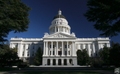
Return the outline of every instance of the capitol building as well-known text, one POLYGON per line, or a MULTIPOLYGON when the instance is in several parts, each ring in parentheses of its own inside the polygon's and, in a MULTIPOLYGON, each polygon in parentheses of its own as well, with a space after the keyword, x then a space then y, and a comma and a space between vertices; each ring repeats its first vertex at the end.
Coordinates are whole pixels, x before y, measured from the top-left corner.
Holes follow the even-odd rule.
POLYGON ((98 53, 100 49, 101 49, 105 46, 110 47, 110 39, 108 38, 77 38, 74 32, 71 32, 71 28, 69 24, 68 23, 67 19, 62 15, 62 11, 60 10, 59 9, 58 13, 53 19, 49 28, 49 32, 44 34, 45 35, 41 38, 11 38, 10 41, 10 47, 12 48, 16 47, 18 48, 17 52, 20 59, 23 59, 23 61, 27 61, 31 63, 34 60, 29 59, 34 57, 36 52, 39 47, 43 50, 43 59, 42 66, 77 66, 77 57, 76 53, 78 49, 79 50, 86 49, 88 53, 89 57, 95 57, 99 55, 98 53))

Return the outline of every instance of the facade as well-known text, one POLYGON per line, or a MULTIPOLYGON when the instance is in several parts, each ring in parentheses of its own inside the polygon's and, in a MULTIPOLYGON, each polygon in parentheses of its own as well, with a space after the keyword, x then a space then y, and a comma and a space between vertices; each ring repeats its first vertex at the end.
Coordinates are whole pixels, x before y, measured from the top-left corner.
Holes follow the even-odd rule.
POLYGON ((68 24, 68 22, 64 16, 62 14, 61 10, 59 10, 58 13, 53 19, 49 28, 49 33, 45 33, 44 37, 42 38, 11 38, 10 43, 10 47, 12 48, 17 47, 18 49, 18 54, 19 58, 25 60, 23 61, 27 61, 32 62, 32 58, 33 58, 35 54, 37 49, 40 47, 43 49, 43 60, 42 65, 45 66, 77 66, 77 57, 76 53, 78 49, 79 50, 86 49, 90 57, 95 57, 99 55, 98 52, 99 50, 105 46, 110 47, 110 39, 108 38, 77 38, 75 34, 76 33, 71 33, 71 28, 68 24))

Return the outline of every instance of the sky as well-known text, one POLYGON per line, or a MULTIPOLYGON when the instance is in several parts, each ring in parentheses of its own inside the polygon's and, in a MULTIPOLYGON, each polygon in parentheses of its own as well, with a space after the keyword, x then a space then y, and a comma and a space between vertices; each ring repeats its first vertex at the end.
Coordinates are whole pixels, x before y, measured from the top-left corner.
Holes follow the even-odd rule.
MULTIPOLYGON (((95 29, 94 28, 93 26, 94 22, 89 22, 84 15, 87 10, 88 10, 87 5, 87 0, 23 0, 21 1, 32 9, 29 12, 29 17, 28 17, 30 21, 28 29, 26 32, 18 33, 16 33, 10 32, 7 39, 10 40, 10 38, 16 37, 17 35, 17 37, 28 38, 41 38, 45 35, 43 34, 47 32, 49 33, 49 26, 50 26, 54 16, 57 15, 59 8, 62 12, 62 13, 66 18, 71 28, 71 32, 74 32, 76 35, 76 37, 81 38, 91 38, 102 37, 99 35, 101 32, 95 29)), ((118 42, 120 43, 120 33, 119 35, 111 38, 110 37, 111 41, 118 42)))

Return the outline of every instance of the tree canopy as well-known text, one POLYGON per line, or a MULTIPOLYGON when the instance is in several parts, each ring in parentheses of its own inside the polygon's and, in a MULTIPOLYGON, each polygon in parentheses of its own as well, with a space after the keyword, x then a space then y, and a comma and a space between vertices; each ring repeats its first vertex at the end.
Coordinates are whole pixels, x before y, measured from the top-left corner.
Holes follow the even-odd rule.
POLYGON ((23 32, 27 30, 29 22, 28 15, 29 17, 28 11, 29 13, 30 8, 23 3, 22 4, 21 0, 0 0, 0 42, 2 42, 6 40, 5 38, 5 36, 6 38, 10 31, 11 32, 12 31, 16 33, 17 32, 23 32))
POLYGON ((81 49, 83 50, 78 50, 77 53, 77 59, 78 65, 87 65, 89 62, 89 56, 86 50, 87 49, 81 49))
POLYGON ((120 44, 118 43, 113 43, 111 44, 110 55, 110 62, 111 64, 119 67, 120 65, 120 56, 119 58, 120 54, 120 44))
POLYGON ((36 65, 42 65, 42 56, 43 52, 42 54, 42 48, 41 50, 40 46, 36 52, 34 59, 35 66, 36 65))
POLYGON ((0 66, 9 66, 17 64, 19 61, 19 59, 17 53, 17 48, 9 48, 9 45, 4 44, 1 48, 0 46, 0 66))
POLYGON ((99 50, 99 54, 101 59, 102 60, 104 65, 109 65, 110 63, 109 59, 110 57, 110 48, 105 46, 104 45, 103 49, 99 50))
POLYGON ((93 22, 95 22, 94 26, 95 28, 96 29, 102 32, 100 35, 103 36, 110 36, 110 37, 118 35, 120 32, 120 0, 88 0, 87 4, 88 8, 88 10, 85 14, 86 18, 87 16, 88 21, 93 22))

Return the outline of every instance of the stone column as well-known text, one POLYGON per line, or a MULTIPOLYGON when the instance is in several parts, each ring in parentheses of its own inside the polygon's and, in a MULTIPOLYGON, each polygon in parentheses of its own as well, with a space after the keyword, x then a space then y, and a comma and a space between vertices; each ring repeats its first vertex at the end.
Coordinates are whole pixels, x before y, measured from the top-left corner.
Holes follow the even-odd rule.
POLYGON ((58 28, 58 33, 59 31, 59 26, 58 28))
POLYGON ((50 57, 50 42, 48 42, 48 54, 50 57))
POLYGON ((64 59, 61 59, 61 65, 64 65, 64 59))
POLYGON ((74 56, 74 46, 72 41, 72 56, 74 56))
POLYGON ((45 40, 44 43, 44 54, 43 54, 45 57, 45 40))
POLYGON ((101 45, 100 43, 101 49, 105 46, 101 43, 101 45))
POLYGON ((55 33, 56 31, 56 25, 55 27, 55 33))
POLYGON ((57 43, 57 48, 56 53, 58 57, 58 41, 57 43))
POLYGON ((90 44, 88 44, 88 54, 90 58, 91 56, 91 51, 90 44))
POLYGON ((56 57, 56 65, 58 65, 58 59, 56 57))
POLYGON ((102 49, 101 48, 101 46, 99 42, 98 44, 98 50, 102 49))
POLYGON ((67 57, 68 55, 68 40, 67 43, 67 49, 66 47, 67 53, 67 57))
POLYGON ((110 45, 111 44, 107 43, 107 47, 110 47, 110 45))
POLYGON ((46 55, 48 55, 48 42, 46 42, 46 55))
POLYGON ((53 57, 53 42, 51 42, 51 54, 53 57))
POLYGON ((93 50, 92 51, 92 56, 95 57, 95 46, 93 42, 92 46, 93 50))
MULTIPOLYGON (((19 50, 19 53, 18 54, 19 57, 22 57, 22 53, 23 53, 23 45, 22 45, 22 42, 20 43, 20 47, 18 49, 19 50)), ((12 45, 12 44, 11 44, 12 45)), ((12 47, 12 46, 11 47, 12 47)))
POLYGON ((27 47, 28 49, 28 44, 26 44, 25 47, 25 56, 23 57, 28 57, 27 54, 28 52, 27 47))
POLYGON ((67 65, 70 65, 69 60, 68 58, 67 61, 67 65))
POLYGON ((85 44, 83 44, 83 49, 85 49, 85 44))
POLYGON ((80 51, 81 50, 82 50, 81 46, 83 45, 79 44, 80 51))
POLYGON ((63 40, 62 43, 62 57, 64 55, 63 46, 63 40))
POLYGON ((72 56, 73 49, 72 48, 72 41, 71 43, 70 54, 72 56))
POLYGON ((21 43, 18 43, 17 54, 19 57, 20 55, 20 53, 21 43))
POLYGON ((56 51, 57 47, 56 46, 56 41, 55 43, 54 48, 55 51, 54 52, 56 57, 56 51))
POLYGON ((74 51, 73 52, 74 54, 72 55, 76 56, 76 49, 75 42, 73 42, 74 51))
POLYGON ((52 67, 53 63, 53 59, 50 59, 50 64, 52 67))

